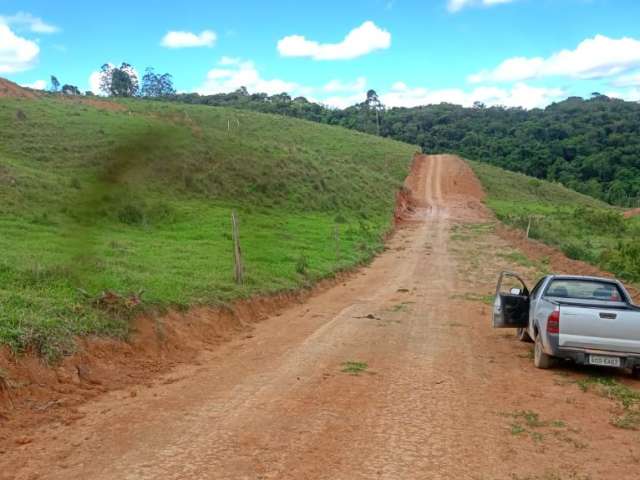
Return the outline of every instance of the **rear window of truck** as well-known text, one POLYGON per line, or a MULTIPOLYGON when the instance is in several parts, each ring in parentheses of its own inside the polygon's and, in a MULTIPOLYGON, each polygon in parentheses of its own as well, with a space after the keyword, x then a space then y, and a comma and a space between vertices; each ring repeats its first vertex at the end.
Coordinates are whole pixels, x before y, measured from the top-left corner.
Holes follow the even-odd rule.
POLYGON ((607 301, 620 302, 624 301, 622 293, 617 285, 612 283, 589 280, 558 279, 551 282, 546 290, 545 295, 552 297, 584 300, 607 301))

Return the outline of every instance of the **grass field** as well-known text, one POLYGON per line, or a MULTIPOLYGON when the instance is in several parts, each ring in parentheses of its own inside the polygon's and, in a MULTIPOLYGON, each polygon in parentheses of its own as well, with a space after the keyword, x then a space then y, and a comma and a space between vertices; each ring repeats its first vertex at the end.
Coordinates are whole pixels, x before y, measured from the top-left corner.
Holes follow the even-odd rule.
POLYGON ((524 229, 531 223, 530 236, 551 245, 558 247, 569 257, 589 262, 614 273, 628 281, 640 282, 640 217, 625 219, 621 211, 591 197, 580 194, 556 184, 511 172, 481 162, 469 162, 488 194, 486 202, 500 220, 509 225, 524 229))
POLYGON ((0 99, 0 269, 0 341, 19 352, 31 346, 48 358, 73 350, 75 335, 97 334, 126 337, 131 314, 192 305, 215 305, 259 293, 269 293, 297 288, 367 260, 382 247, 382 237, 391 224, 395 193, 406 175, 415 147, 347 130, 286 118, 228 109, 133 100, 120 103, 122 110, 108 110, 54 96, 36 100, 0 99), (241 286, 234 284, 230 212, 238 211, 247 282, 241 286), (112 309, 95 301, 104 290, 127 295, 143 290, 141 304, 112 309))

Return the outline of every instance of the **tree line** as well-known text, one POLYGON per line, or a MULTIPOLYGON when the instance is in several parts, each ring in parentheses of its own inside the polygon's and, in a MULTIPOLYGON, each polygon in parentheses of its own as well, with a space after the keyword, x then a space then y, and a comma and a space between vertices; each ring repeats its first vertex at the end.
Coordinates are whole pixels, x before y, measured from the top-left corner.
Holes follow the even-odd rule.
MULTIPOLYGON (((168 97, 176 94, 172 75, 168 73, 157 74, 151 66, 147 68, 140 84, 136 71, 130 64, 123 62, 119 67, 109 64, 103 64, 99 73, 100 92, 105 96, 122 97, 168 97)), ((50 82, 50 91, 54 93, 61 93, 67 95, 78 95, 82 94, 77 86, 66 84, 62 86, 56 75, 51 75, 50 82)), ((85 95, 89 96, 94 95, 94 91, 86 91, 85 95)))

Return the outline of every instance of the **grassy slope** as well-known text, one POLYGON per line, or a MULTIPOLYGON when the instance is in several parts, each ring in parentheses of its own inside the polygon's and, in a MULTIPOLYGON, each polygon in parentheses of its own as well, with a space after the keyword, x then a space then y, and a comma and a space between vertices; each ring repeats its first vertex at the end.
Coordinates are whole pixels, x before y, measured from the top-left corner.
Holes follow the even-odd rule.
POLYGON ((109 313, 91 303, 101 291, 134 292, 144 289, 142 308, 151 309, 197 304, 216 304, 245 296, 294 288, 366 260, 381 247, 381 235, 389 228, 395 193, 405 176, 415 147, 334 127, 286 118, 227 109, 140 101, 125 101, 126 111, 108 111, 58 98, 36 100, 0 99, 0 252, 0 341, 20 350, 31 344, 47 356, 73 348, 72 335, 94 333, 126 336, 130 311, 120 308, 117 314, 109 313), (246 264, 246 285, 234 285, 229 215, 233 208, 239 211, 241 240, 246 264), (26 120, 16 119, 18 109, 26 114, 26 120))
POLYGON ((571 258, 588 261, 631 281, 640 282, 640 242, 636 241, 640 233, 640 217, 624 219, 622 213, 609 205, 556 184, 511 172, 481 162, 469 162, 487 191, 487 204, 503 222, 525 230, 532 217, 530 236, 561 249, 571 258))

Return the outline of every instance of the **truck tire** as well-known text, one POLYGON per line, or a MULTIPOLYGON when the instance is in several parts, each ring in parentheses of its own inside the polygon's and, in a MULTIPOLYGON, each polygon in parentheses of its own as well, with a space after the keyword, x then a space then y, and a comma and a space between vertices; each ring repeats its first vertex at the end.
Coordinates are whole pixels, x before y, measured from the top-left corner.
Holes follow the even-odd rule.
POLYGON ((535 340, 534 357, 534 364, 536 368, 544 369, 548 369, 553 367, 555 363, 554 358, 544 352, 543 347, 541 335, 538 335, 535 340))
POLYGON ((516 334, 517 337, 519 341, 524 342, 532 343, 532 340, 526 328, 518 328, 516 334))

